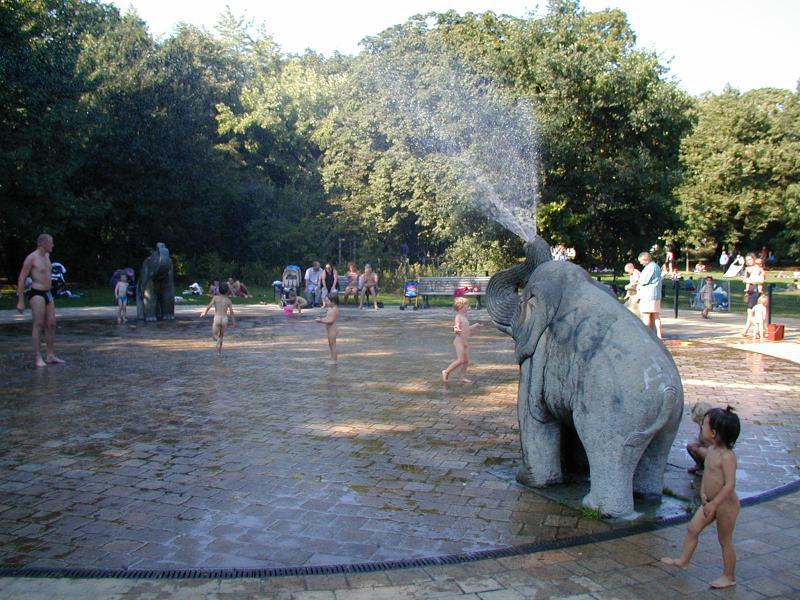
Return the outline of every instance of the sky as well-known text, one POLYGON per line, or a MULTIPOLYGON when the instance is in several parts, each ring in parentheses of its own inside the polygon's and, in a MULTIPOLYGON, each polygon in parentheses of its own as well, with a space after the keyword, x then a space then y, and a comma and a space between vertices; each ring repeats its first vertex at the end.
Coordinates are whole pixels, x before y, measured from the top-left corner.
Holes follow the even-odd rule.
MULTIPOLYGON (((657 52, 673 79, 690 94, 721 93, 727 84, 743 92, 764 86, 797 90, 800 66, 800 0, 582 0, 582 6, 591 11, 614 7, 626 11, 640 47, 657 52)), ((285 2, 270 0, 111 0, 124 12, 132 7, 147 24, 152 34, 159 38, 169 36, 179 22, 189 23, 212 31, 219 15, 228 5, 235 15, 244 15, 265 27, 285 53, 301 53, 309 48, 328 57, 336 50, 343 54, 358 54, 360 40, 406 20, 414 14, 455 10, 460 13, 488 11, 521 17, 544 12, 545 0, 404 0, 397 2, 383 2, 379 0, 296 0, 285 2)))

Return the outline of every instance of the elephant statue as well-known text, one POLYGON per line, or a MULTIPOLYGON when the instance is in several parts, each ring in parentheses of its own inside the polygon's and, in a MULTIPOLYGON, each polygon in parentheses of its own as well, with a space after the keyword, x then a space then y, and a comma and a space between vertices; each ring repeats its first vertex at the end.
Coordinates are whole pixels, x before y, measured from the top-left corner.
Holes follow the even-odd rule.
POLYGON ((567 261, 552 261, 549 244, 538 235, 525 245, 526 262, 493 275, 487 287, 487 309, 496 327, 514 338, 516 358, 520 366, 518 413, 523 461, 516 480, 536 488, 564 482, 564 474, 588 463, 590 489, 582 504, 607 516, 634 518, 633 494, 660 499, 668 455, 679 426, 683 409, 683 391, 679 372, 670 354, 658 338, 584 269, 567 261))
POLYGON ((175 306, 174 271, 173 264, 168 250, 164 243, 158 242, 156 246, 156 250, 143 262, 139 280, 136 290, 137 302, 137 319, 146 321, 165 320, 174 320, 175 306))

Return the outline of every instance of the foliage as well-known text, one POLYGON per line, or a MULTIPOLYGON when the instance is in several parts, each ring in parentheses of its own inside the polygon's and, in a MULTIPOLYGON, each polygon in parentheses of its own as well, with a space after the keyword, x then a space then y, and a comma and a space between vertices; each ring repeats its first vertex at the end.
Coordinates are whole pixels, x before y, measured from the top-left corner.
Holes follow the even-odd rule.
POLYGON ((775 89, 691 100, 671 82, 654 54, 637 48, 633 32, 620 10, 587 13, 576 0, 552 0, 543 16, 514 17, 452 12, 416 16, 365 41, 364 51, 355 57, 284 54, 269 34, 225 10, 214 33, 182 25, 168 39, 154 40, 139 17, 96 0, 0 0, 0 269, 12 281, 39 231, 55 235, 54 259, 66 263, 72 280, 105 281, 115 268, 140 265, 158 241, 165 242, 179 262, 182 276, 200 281, 233 275, 266 285, 287 264, 332 259, 342 246, 344 259, 357 254, 398 282, 412 270, 491 273, 522 255, 519 223, 530 217, 536 199, 538 228, 551 241, 577 247, 579 262, 615 264, 631 257, 666 233, 678 241, 763 244, 774 237, 782 254, 800 252, 800 201, 797 94, 775 89), (430 255, 435 265, 408 265, 396 259, 405 243, 412 260, 430 255), (677 214, 673 194, 685 171, 677 214), (491 201, 499 199, 514 210, 506 215, 491 201), (697 129, 679 145, 696 121, 697 129))
POLYGON ((728 88, 722 94, 707 96, 699 101, 696 110, 697 126, 684 140, 681 149, 681 159, 685 168, 685 179, 678 191, 684 238, 694 242, 707 238, 730 248, 755 248, 765 245, 777 248, 779 255, 790 254, 796 256, 800 253, 800 93, 774 89, 760 89, 743 94, 728 88))

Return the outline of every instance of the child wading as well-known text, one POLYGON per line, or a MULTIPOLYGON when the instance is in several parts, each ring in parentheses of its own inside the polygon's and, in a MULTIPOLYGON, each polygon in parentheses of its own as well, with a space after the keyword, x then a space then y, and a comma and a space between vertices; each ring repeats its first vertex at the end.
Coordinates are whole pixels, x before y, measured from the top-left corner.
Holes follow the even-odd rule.
POLYGON ((119 308, 117 320, 119 324, 127 322, 127 314, 128 292, 129 283, 128 282, 127 275, 123 273, 115 287, 115 299, 119 308))
POLYGON ((453 328, 455 335, 453 343, 457 357, 446 369, 442 370, 442 378, 444 382, 448 382, 450 373, 459 367, 461 368, 460 381, 464 383, 471 383, 473 382, 465 377, 468 366, 470 361, 469 356, 469 341, 472 330, 482 325, 480 323, 470 324, 466 315, 470 307, 469 300, 463 297, 455 298, 454 305, 454 309, 457 313, 454 322, 453 328))
POLYGON ((318 318, 314 321, 325 325, 330 352, 330 359, 329 364, 336 364, 338 359, 336 344, 338 331, 338 326, 336 322, 339 314, 338 303, 338 294, 334 294, 324 297, 324 305, 327 309, 325 318, 318 318))
POLYGON ((227 283, 222 283, 219 287, 219 293, 213 296, 211 301, 201 314, 201 317, 205 317, 213 306, 215 311, 212 326, 212 339, 216 342, 217 352, 221 353, 223 342, 224 333, 228 325, 228 313, 230 316, 230 321, 231 327, 235 327, 235 318, 232 303, 229 297, 230 293, 230 289, 227 283))
POLYGON ((717 532, 723 555, 723 575, 710 584, 712 588, 726 588, 736 585, 735 575, 736 557, 733 541, 733 534, 740 507, 740 503, 735 491, 736 457, 732 449, 740 433, 740 424, 738 416, 729 408, 714 408, 708 411, 704 417, 701 432, 702 438, 709 445, 704 462, 704 468, 700 491, 701 506, 690 521, 680 558, 662 558, 663 563, 686 569, 698 544, 700 534, 712 521, 717 520, 717 532))

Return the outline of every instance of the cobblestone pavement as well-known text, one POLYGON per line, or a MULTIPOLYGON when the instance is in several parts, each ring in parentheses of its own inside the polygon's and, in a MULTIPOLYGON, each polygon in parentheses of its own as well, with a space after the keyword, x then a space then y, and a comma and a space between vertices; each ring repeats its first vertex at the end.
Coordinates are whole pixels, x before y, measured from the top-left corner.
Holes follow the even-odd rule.
MULTIPOLYGON (((286 319, 255 311, 230 333, 222 358, 215 357, 208 336, 211 322, 181 317, 177 323, 119 327, 108 320, 61 320, 58 335, 59 351, 69 364, 35 371, 28 366, 28 324, 13 323, 0 326, 0 360, 8 366, 0 403, 0 567, 208 568, 334 564, 447 554, 562 539, 623 526, 583 518, 580 513, 497 476, 497 470, 519 460, 515 410, 516 375, 510 340, 488 327, 475 336, 475 386, 442 385, 436 377, 451 358, 450 313, 436 310, 413 313, 343 310, 340 338, 341 363, 335 368, 324 364, 327 352, 321 328, 309 317, 286 319)), ((660 578, 677 597, 699 591, 720 562, 713 535, 707 535, 708 560, 685 574, 671 574, 652 560, 683 537, 684 527, 674 527, 600 544, 455 566, 314 577, 170 582, 111 580, 0 579, 0 596, 81 597, 80 591, 127 597, 180 593, 193 597, 233 594, 315 598, 460 596, 490 598, 593 594, 597 597, 646 597, 647 578, 660 578)), ((782 360, 693 341, 668 340, 683 377, 688 406, 699 399, 734 405, 746 423, 739 450, 739 491, 746 497, 798 478, 797 366, 782 360)), ((745 509, 737 535, 742 583, 748 577, 747 564, 759 563, 749 578, 777 590, 798 590, 799 563, 782 555, 797 550, 796 494, 745 509)), ((691 495, 696 482, 684 472, 689 462, 682 447, 697 431, 686 416, 673 449, 666 484, 678 495, 691 495)))

